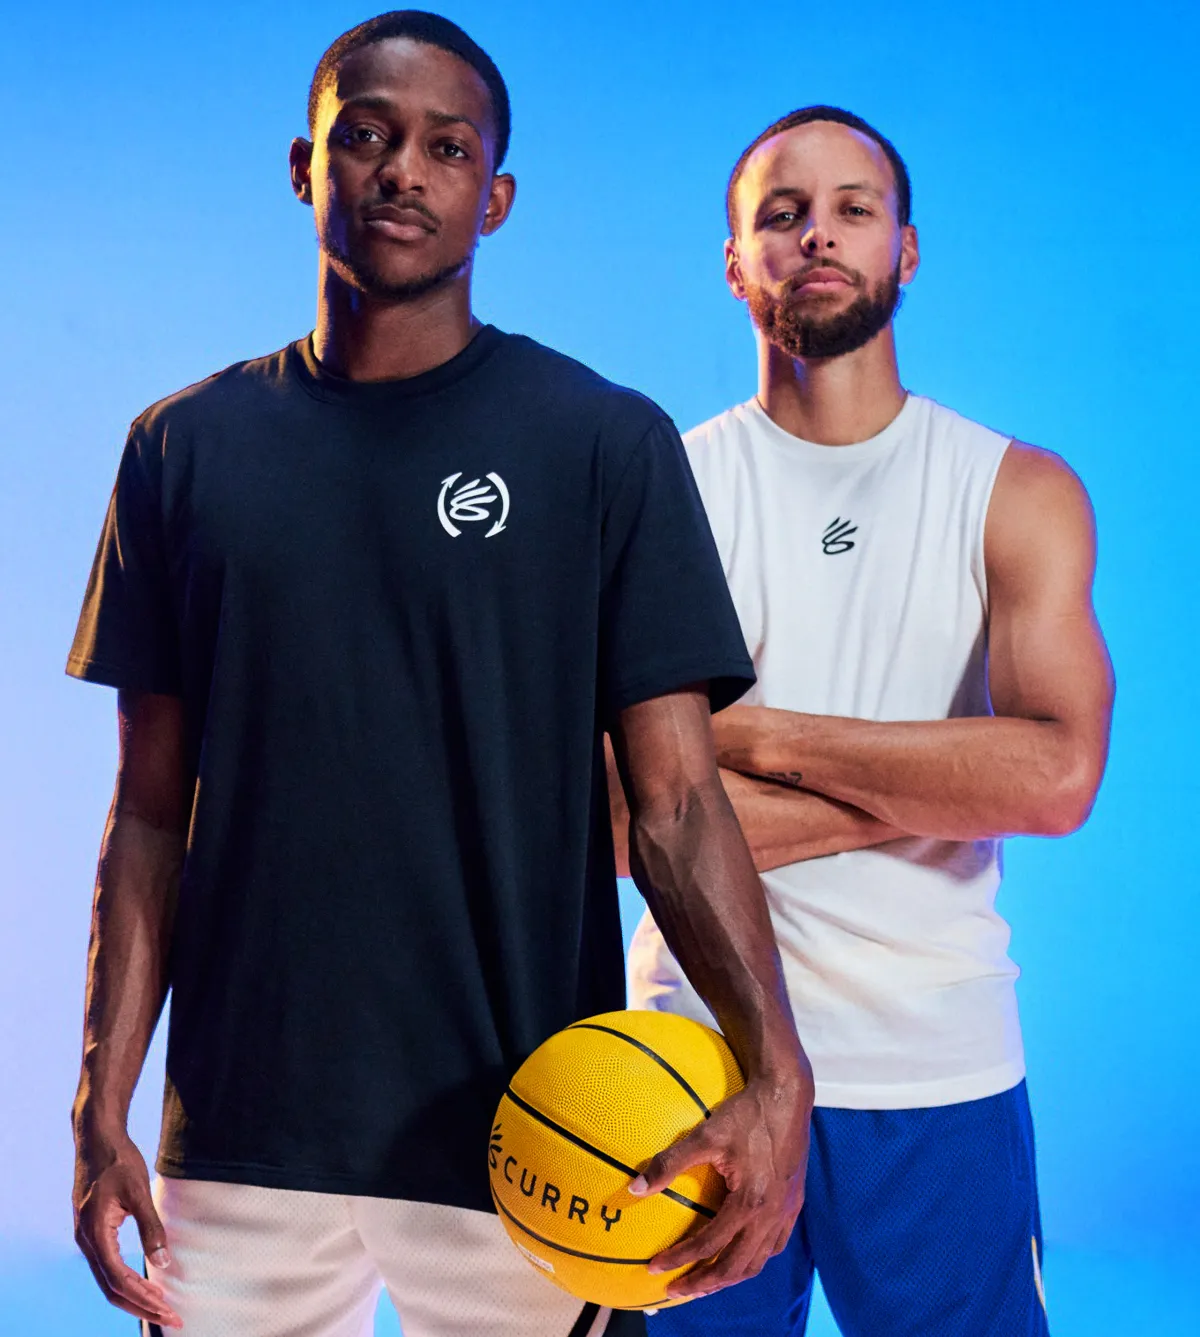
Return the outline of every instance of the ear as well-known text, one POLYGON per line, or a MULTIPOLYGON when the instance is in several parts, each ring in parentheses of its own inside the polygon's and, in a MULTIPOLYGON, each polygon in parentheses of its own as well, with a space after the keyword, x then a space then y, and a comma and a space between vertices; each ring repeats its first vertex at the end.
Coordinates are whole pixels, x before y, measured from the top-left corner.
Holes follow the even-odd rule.
POLYGON ((733 238, 729 238, 724 242, 725 275, 728 286, 737 300, 746 301, 746 289, 741 270, 735 242, 733 238))
POLYGON ((910 283, 915 276, 920 262, 919 245, 917 231, 913 225, 905 225, 901 230, 900 282, 905 285, 910 283))
POLYGON ((289 160, 292 189, 298 200, 309 206, 313 204, 311 177, 311 167, 313 148, 311 141, 297 136, 292 142, 289 153, 289 160))
POLYGON ((491 235, 501 227, 508 217, 512 209, 516 187, 515 179, 510 173, 493 175, 481 229, 481 235, 491 235))

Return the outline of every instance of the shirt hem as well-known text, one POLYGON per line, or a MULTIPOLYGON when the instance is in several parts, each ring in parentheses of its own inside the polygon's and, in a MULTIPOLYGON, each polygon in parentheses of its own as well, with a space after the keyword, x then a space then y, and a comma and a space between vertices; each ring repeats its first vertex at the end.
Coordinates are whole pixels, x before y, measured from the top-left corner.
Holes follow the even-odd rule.
POLYGON ((70 656, 66 662, 65 671, 67 675, 77 680, 119 689, 178 696, 181 690, 177 682, 145 677, 128 667, 84 657, 70 656))
POLYGON ((479 1195, 449 1191, 441 1194, 418 1186, 352 1174, 241 1162, 229 1162, 189 1159, 185 1163, 159 1155, 155 1169, 164 1178, 216 1182, 286 1190, 421 1202, 496 1213, 486 1189, 479 1195))
POLYGON ((861 1110, 894 1110, 937 1107, 965 1103, 1002 1094, 1019 1084, 1026 1076, 1024 1059, 1005 1063, 974 1074, 944 1078, 919 1083, 885 1084, 835 1083, 817 1080, 815 1084, 815 1105, 819 1107, 861 1110))
POLYGON ((692 683, 704 682, 708 684, 712 709, 714 713, 734 703, 754 685, 755 677, 752 666, 746 661, 728 661, 671 665, 622 685, 612 696, 612 712, 615 717, 629 707, 678 690, 692 683))

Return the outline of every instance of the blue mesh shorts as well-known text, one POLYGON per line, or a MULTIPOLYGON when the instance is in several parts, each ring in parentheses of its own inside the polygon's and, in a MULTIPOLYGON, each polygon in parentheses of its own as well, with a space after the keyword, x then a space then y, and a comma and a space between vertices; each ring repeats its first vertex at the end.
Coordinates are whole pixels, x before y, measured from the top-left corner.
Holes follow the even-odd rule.
POLYGON ((1040 1270, 1042 1248, 1032 1126, 1024 1081, 1006 1093, 970 1102, 926 1109, 871 1111, 818 1108, 814 1112, 805 1206, 788 1246, 755 1279, 648 1319, 649 1337, 803 1337, 816 1269, 843 1337, 1049 1337, 1040 1270))

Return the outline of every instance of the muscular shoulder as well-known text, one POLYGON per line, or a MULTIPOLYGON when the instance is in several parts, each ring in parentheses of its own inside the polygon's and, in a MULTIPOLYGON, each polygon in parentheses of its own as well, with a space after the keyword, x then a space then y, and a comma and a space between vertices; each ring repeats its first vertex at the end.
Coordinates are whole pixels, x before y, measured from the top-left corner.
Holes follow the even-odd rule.
POLYGON ((1013 439, 1001 461, 987 515, 985 534, 985 557, 990 585, 1004 587, 1014 582, 1036 581, 1048 565, 1092 567, 1095 545, 1094 517, 1090 500, 1080 479, 1062 457, 1047 450, 1013 439))
POLYGON ((1003 520, 1026 523, 1056 520, 1066 522, 1085 514, 1091 516, 1090 501, 1079 477, 1063 458, 1051 451, 1013 439, 1009 445, 1001 462, 993 494, 991 511, 1003 520))

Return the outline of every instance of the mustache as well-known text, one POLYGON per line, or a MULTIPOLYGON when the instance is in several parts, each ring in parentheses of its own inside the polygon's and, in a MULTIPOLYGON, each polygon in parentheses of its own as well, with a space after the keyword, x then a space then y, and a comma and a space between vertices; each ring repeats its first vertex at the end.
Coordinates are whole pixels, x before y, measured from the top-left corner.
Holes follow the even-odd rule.
POLYGON ((360 206, 360 216, 366 216, 370 211, 385 208, 393 208, 399 210, 410 210, 420 215, 439 228, 442 220, 418 198, 388 197, 363 202, 360 206))
POLYGON ((809 264, 788 279, 783 286, 783 296, 792 295, 808 278, 814 272, 820 270, 833 270, 843 275, 856 287, 863 286, 864 277, 861 272, 832 259, 822 259, 809 264))

